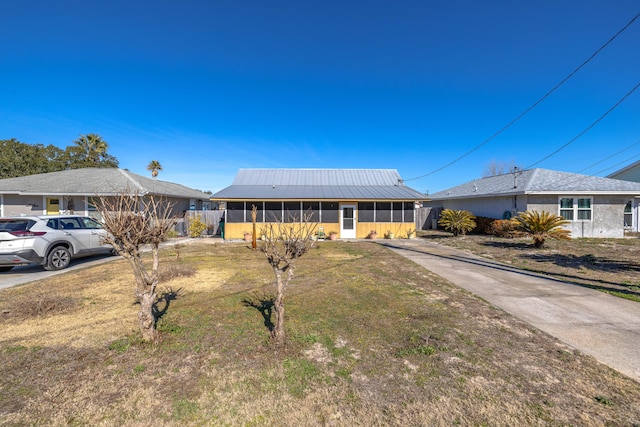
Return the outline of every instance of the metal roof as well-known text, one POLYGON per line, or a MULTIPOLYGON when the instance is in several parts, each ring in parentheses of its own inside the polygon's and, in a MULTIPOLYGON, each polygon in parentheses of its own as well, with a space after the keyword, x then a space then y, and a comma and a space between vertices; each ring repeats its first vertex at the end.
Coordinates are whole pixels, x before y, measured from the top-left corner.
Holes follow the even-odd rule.
POLYGON ((551 170, 543 169, 531 169, 495 176, 488 177, 476 180, 429 195, 429 200, 440 200, 460 198, 503 196, 518 194, 565 194, 569 193, 596 194, 619 194, 640 195, 640 183, 551 170))
POLYGON ((179 184, 148 178, 119 168, 83 168, 70 170, 12 178, 0 179, 0 193, 9 194, 78 195, 115 195, 124 192, 131 193, 163 195, 167 197, 190 198, 209 200, 209 194, 179 184))
POLYGON ((423 200, 425 196, 412 188, 405 186, 398 172, 391 169, 240 169, 231 186, 227 187, 213 195, 212 199, 221 200, 242 199, 303 200, 423 200))

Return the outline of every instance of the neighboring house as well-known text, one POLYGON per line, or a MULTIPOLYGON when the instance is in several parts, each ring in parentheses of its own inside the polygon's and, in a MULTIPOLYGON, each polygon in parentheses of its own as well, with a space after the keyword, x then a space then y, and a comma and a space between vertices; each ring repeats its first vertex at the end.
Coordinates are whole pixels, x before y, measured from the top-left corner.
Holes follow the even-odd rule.
POLYGON ((327 234, 332 231, 338 232, 340 238, 365 238, 374 229, 381 235, 392 232, 398 237, 406 236, 408 229, 415 229, 415 208, 424 198, 423 194, 404 185, 400 176, 396 170, 382 169, 239 169, 232 185, 212 195, 211 200, 220 202, 221 209, 226 209, 225 238, 242 238, 244 232, 251 232, 251 213, 253 205, 257 207, 259 224, 279 222, 291 223, 300 222, 304 214, 311 214, 311 222, 317 222, 319 227, 327 234))
POLYGON ((640 196, 640 183, 543 169, 533 169, 479 179, 430 195, 428 205, 434 208, 461 210, 467 210, 478 216, 500 219, 513 217, 519 212, 528 210, 547 211, 562 216, 571 222, 565 228, 570 229, 572 237, 623 237, 625 229, 631 231, 638 231, 637 201, 640 196))
MULTIPOLYGON (((640 161, 637 161, 607 176, 607 178, 636 182, 640 182, 640 161)), ((629 201, 625 208, 625 225, 628 231, 639 231, 640 226, 638 224, 638 217, 637 213, 639 210, 635 202, 629 201)))
POLYGON ((607 178, 618 179, 627 181, 640 182, 640 161, 631 164, 607 176, 607 178))
POLYGON ((59 214, 74 213, 84 215, 95 215, 95 208, 91 200, 97 196, 112 196, 124 193, 132 194, 161 196, 173 205, 173 211, 179 215, 188 210, 200 210, 209 208, 209 194, 186 187, 182 185, 149 178, 116 168, 84 168, 12 178, 0 179, 0 216, 59 214))

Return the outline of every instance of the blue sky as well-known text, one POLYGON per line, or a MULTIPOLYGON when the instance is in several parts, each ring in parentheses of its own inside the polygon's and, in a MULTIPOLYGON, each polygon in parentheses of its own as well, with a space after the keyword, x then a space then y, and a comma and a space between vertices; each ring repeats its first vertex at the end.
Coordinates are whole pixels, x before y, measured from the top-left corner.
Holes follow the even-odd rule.
MULTIPOLYGON (((117 157, 121 167, 145 176, 148 162, 157 159, 165 169, 158 178, 214 192, 230 184, 238 168, 396 168, 409 186, 430 194, 479 177, 493 160, 528 167, 568 142, 601 116, 640 82, 640 18, 566 83, 509 129, 452 165, 432 173, 478 146, 549 91, 640 12, 638 0, 432 1, 199 1, 191 0, 118 1, 26 0, 3 2, 0 15, 0 139, 15 138, 26 143, 53 144, 63 148, 85 133, 99 133, 110 145, 109 153, 117 157)), ((604 176, 640 159, 640 88, 587 133, 536 167, 604 176)))

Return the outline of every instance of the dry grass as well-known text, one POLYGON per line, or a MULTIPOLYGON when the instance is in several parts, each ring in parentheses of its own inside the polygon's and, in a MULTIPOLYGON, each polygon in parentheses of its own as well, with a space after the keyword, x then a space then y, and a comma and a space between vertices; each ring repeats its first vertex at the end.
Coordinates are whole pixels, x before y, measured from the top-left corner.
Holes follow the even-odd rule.
POLYGON ((527 270, 550 275, 557 278, 628 299, 640 302, 640 262, 637 255, 640 251, 640 238, 636 237, 621 239, 606 239, 584 238, 568 240, 558 240, 548 239, 543 249, 534 249, 531 238, 500 238, 487 235, 470 235, 453 238, 450 233, 438 231, 421 232, 422 238, 427 239, 473 253, 527 270))
POLYGON ((158 324, 163 341, 155 347, 139 343, 131 273, 123 260, 57 276, 49 280, 3 291, 0 303, 0 425, 180 426, 191 425, 373 426, 378 425, 638 425, 640 421, 640 385, 487 304, 412 263, 371 242, 345 243, 326 242, 302 258, 287 299, 287 329, 289 338, 286 348, 274 349, 268 344, 268 311, 245 301, 268 301, 273 281, 272 273, 262 255, 241 245, 193 245, 164 251, 164 263, 179 263, 175 271, 195 271, 195 275, 178 276, 162 285, 171 296, 158 307, 166 310, 158 324), (31 300, 52 301, 48 309, 34 309, 31 300))

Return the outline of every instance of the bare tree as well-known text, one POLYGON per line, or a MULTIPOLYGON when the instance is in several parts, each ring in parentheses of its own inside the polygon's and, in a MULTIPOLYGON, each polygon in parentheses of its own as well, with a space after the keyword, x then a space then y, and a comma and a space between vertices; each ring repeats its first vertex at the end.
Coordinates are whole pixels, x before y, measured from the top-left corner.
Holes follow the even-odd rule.
POLYGON ((284 326, 285 312, 285 292, 294 275, 297 260, 315 245, 314 235, 318 224, 310 222, 311 215, 304 215, 302 222, 279 223, 271 223, 266 228, 266 238, 261 245, 260 249, 266 257, 273 270, 276 280, 276 295, 273 304, 273 312, 275 316, 275 322, 271 331, 271 337, 274 343, 278 345, 283 344, 285 340, 285 330, 284 326))
POLYGON ((166 238, 167 232, 175 225, 176 219, 171 215, 172 205, 161 198, 136 194, 131 195, 124 192, 113 197, 101 196, 96 198, 96 209, 102 217, 105 229, 110 233, 104 237, 105 243, 111 244, 115 250, 129 262, 135 278, 135 295, 140 305, 140 310, 138 314, 138 321, 143 340, 157 343, 158 335, 155 325, 157 320, 154 314, 154 309, 157 299, 156 288, 158 284, 159 252, 159 246, 166 238), (151 250, 152 258, 151 264, 144 262, 141 255, 144 245, 149 245, 151 250))
POLYGON ((507 173, 512 173, 518 170, 523 169, 516 165, 514 161, 506 162, 501 162, 493 160, 489 164, 485 166, 483 173, 483 177, 488 177, 506 174, 507 173))

